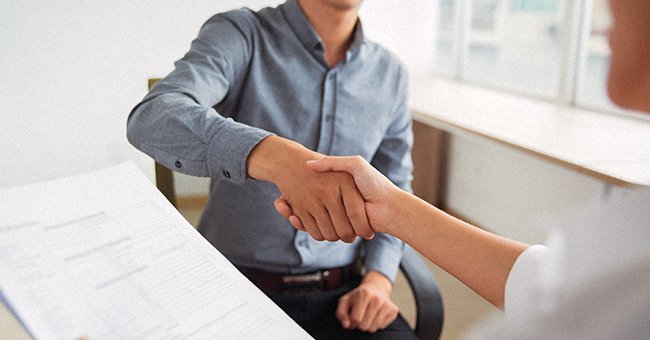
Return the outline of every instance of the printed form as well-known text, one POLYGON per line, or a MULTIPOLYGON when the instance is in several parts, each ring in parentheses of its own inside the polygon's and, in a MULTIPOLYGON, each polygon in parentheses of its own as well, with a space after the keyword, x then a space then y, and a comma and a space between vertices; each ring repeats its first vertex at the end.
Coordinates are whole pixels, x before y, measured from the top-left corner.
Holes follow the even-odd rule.
POLYGON ((194 229, 131 162, 118 166, 79 176, 0 191, 0 296, 33 337, 40 339, 75 339, 81 337, 92 339, 176 339, 192 338, 215 339, 308 339, 312 338, 250 282, 221 254, 194 229))

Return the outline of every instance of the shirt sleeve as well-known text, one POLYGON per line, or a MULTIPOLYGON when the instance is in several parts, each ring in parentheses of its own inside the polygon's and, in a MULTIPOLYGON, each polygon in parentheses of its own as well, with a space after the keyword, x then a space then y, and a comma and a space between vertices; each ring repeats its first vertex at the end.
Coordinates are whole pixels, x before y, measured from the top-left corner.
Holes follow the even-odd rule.
POLYGON ((207 176, 227 180, 241 184, 246 180, 246 161, 252 148, 272 133, 239 123, 216 112, 213 107, 225 98, 233 84, 244 77, 251 59, 252 44, 251 39, 252 29, 246 25, 244 10, 215 16, 204 24, 187 54, 175 63, 175 69, 167 76, 158 82, 139 104, 130 113, 127 124, 127 136, 130 143, 162 164, 177 171, 196 176, 207 176))
POLYGON ((533 306, 538 306, 539 302, 530 300, 540 298, 541 287, 540 286, 543 282, 542 272, 544 264, 548 256, 548 247, 541 245, 534 245, 529 247, 519 255, 510 272, 506 282, 504 302, 504 309, 506 313, 516 315, 523 314, 533 306))
MULTIPOLYGON (((399 98, 396 102, 393 111, 395 116, 371 162, 371 164, 394 183, 404 190, 411 192, 411 186, 413 166, 411 152, 413 143, 412 118, 407 101, 407 93, 408 81, 406 71, 401 67, 399 86, 399 98)), ((365 264, 366 269, 380 272, 394 282, 396 278, 400 262, 405 250, 405 244, 400 240, 387 234, 377 233, 373 239, 367 242, 367 250, 365 264)))

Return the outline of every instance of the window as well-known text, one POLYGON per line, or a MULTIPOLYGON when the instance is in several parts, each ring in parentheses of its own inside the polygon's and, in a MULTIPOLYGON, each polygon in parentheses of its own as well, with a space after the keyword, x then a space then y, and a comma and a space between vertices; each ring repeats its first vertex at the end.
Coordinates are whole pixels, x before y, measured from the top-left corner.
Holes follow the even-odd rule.
POLYGON ((584 55, 581 60, 577 82, 576 103, 581 106, 614 110, 614 108, 607 96, 606 89, 606 79, 609 65, 610 51, 607 35, 611 25, 611 17, 609 11, 607 0, 594 0, 591 7, 587 9, 590 13, 590 21, 587 25, 588 29, 584 55))
POLYGON ((548 3, 557 3, 557 1, 531 0, 525 1, 471 0, 470 25, 466 42, 465 79, 477 83, 548 97, 552 97, 559 85, 561 54, 561 43, 559 35, 559 28, 563 19, 563 13, 548 3))
POLYGON ((607 36, 611 22, 607 0, 436 0, 438 11, 436 46, 434 70, 440 75, 471 83, 590 109, 621 112, 609 100, 606 94, 606 79, 610 54, 607 36))

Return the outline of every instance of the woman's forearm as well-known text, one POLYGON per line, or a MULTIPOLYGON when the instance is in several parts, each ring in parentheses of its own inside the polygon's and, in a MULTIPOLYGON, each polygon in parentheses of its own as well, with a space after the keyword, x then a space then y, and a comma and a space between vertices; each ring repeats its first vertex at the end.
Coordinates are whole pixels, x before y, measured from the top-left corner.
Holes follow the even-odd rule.
POLYGON ((401 190, 390 205, 390 217, 386 222, 383 231, 391 234, 403 240, 434 263, 458 279, 474 291, 499 308, 503 308, 505 285, 510 271, 518 256, 526 249, 528 245, 490 233, 451 216, 415 196, 401 190))

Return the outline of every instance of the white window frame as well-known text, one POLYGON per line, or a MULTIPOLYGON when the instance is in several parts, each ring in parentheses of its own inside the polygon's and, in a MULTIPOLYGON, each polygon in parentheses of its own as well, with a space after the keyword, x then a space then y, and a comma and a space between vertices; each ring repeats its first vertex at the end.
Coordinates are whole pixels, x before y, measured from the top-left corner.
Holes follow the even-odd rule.
POLYGON ((564 9, 565 15, 562 24, 562 30, 567 33, 562 38, 560 69, 560 77, 554 98, 541 95, 537 95, 526 91, 500 87, 484 83, 476 83, 468 80, 466 73, 467 57, 467 52, 469 48, 469 37, 473 0, 455 0, 452 36, 456 40, 452 45, 452 59, 455 64, 452 68, 455 72, 452 76, 436 73, 436 77, 451 78, 457 81, 508 93, 530 97, 559 104, 634 118, 648 121, 646 115, 617 108, 603 107, 596 104, 592 105, 577 102, 578 90, 584 81, 581 76, 586 67, 587 56, 588 52, 587 45, 591 30, 591 16, 593 4, 593 0, 570 0, 564 1, 564 9))

